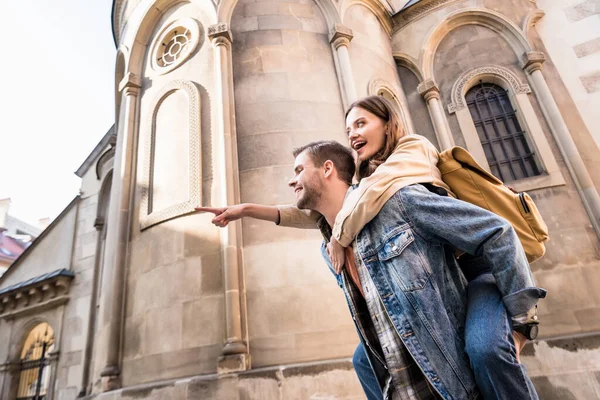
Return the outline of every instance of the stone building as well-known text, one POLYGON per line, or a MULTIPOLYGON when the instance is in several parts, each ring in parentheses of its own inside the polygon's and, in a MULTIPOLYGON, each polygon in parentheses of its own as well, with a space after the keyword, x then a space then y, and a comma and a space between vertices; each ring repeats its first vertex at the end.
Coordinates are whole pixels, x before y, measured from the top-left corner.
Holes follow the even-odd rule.
POLYGON ((41 392, 54 399, 96 398, 101 399, 364 399, 349 360, 358 340, 341 291, 319 257, 319 233, 278 227, 249 219, 220 230, 210 225, 210 215, 193 214, 193 206, 254 202, 279 205, 294 199, 286 184, 292 172, 292 148, 318 138, 346 141, 343 129, 344 108, 360 96, 378 94, 396 101, 408 131, 426 136, 441 149, 456 145, 464 146, 485 166, 517 189, 529 191, 544 215, 552 237, 545 257, 531 266, 539 285, 549 290, 549 297, 540 304, 541 338, 526 348, 523 359, 543 399, 590 399, 600 397, 600 147, 600 62, 600 2, 596 0, 410 0, 223 0, 219 1, 114 0, 112 28, 117 48, 115 79, 116 123, 76 172, 82 179, 81 192, 0 279, 0 398, 12 399, 41 392))

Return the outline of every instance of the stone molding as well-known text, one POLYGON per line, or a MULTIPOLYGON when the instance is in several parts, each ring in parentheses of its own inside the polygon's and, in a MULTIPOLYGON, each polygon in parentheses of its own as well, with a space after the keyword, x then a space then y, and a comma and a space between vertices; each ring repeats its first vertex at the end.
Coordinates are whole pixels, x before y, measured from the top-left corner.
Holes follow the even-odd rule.
POLYGON ((69 291, 71 282, 74 278, 73 276, 59 275, 30 284, 15 288, 0 295, 0 318, 9 319, 27 312, 58 305, 66 303, 69 300, 67 295, 69 291))
POLYGON ((379 78, 375 78, 368 83, 367 92, 369 96, 376 95, 379 90, 383 89, 389 92, 397 99, 398 98, 397 94, 399 89, 395 87, 387 81, 383 79, 379 78))
POLYGON ((545 54, 543 52, 535 51, 531 51, 523 54, 522 59, 523 69, 530 74, 537 70, 541 70, 542 64, 545 62, 546 58, 545 54))
POLYGON ((394 30, 396 31, 400 30, 412 22, 449 3, 455 2, 460 0, 421 0, 421 1, 410 7, 404 12, 400 11, 394 19, 395 25, 394 30))
POLYGON ((115 38, 115 42, 118 44, 120 40, 120 36, 121 30, 122 19, 125 9, 127 2, 126 0, 114 0, 113 11, 113 31, 115 38))
POLYGON ((329 40, 336 50, 341 46, 344 46, 348 47, 350 42, 353 38, 353 33, 351 29, 343 25, 338 23, 339 24, 335 24, 330 34, 329 40))
POLYGON ((200 95, 197 87, 193 82, 185 80, 175 80, 165 86, 158 94, 153 106, 147 126, 149 130, 144 149, 145 154, 144 169, 144 174, 142 182, 142 198, 140 210, 140 231, 152 226, 176 217, 184 215, 194 211, 194 207, 199 205, 201 200, 201 164, 200 137, 201 133, 200 122, 200 95), (188 97, 189 166, 189 199, 185 201, 160 210, 150 212, 149 207, 152 200, 152 191, 150 179, 153 166, 156 122, 156 115, 164 99, 177 90, 183 90, 188 97))
POLYGON ((212 41, 213 46, 222 45, 230 45, 232 42, 232 36, 231 32, 227 23, 220 23, 212 25, 208 26, 207 37, 212 41))
POLYGON ((433 80, 429 79, 422 82, 417 86, 417 90, 420 95, 424 98, 426 102, 432 98, 440 99, 440 92, 439 88, 433 80))
POLYGON ((521 83, 516 75, 506 68, 499 66, 485 66, 472 69, 462 74, 457 80, 453 86, 451 94, 452 98, 452 102, 448 106, 448 112, 451 114, 466 107, 465 97, 465 93, 468 89, 469 84, 476 78, 490 75, 499 77, 511 87, 514 94, 529 93, 531 92, 530 85, 521 83))
POLYGON ((134 73, 128 72, 123 78, 119 84, 118 89, 119 92, 125 91, 127 95, 128 90, 126 89, 133 90, 136 94, 141 87, 142 83, 141 78, 134 73))

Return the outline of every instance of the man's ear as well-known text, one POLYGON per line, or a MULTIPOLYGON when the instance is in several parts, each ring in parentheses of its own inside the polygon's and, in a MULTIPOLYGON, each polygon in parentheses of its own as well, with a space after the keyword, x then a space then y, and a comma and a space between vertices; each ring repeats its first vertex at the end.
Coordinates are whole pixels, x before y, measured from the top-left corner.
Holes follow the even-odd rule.
POLYGON ((328 178, 334 175, 335 169, 333 162, 330 160, 326 160, 323 165, 324 175, 325 178, 328 178))

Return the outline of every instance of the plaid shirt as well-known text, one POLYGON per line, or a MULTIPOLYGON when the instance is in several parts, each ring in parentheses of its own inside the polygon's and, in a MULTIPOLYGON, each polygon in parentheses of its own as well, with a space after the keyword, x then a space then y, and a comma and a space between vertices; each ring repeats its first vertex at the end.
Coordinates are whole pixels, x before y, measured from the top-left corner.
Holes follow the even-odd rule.
POLYGON ((366 268, 362 262, 358 262, 357 266, 371 320, 376 330, 386 363, 387 369, 391 376, 394 389, 392 399, 409 400, 433 400, 441 398, 429 383, 403 343, 391 321, 379 296, 376 288, 366 268))
MULTIPOLYGON (((441 398, 429 383, 401 340, 387 313, 368 272, 362 262, 358 262, 357 267, 365 296, 363 296, 344 269, 342 273, 343 288, 349 300, 349 305, 358 329, 366 343, 366 347, 370 348, 376 358, 386 366, 385 388, 383 388, 384 400, 435 400, 441 398)), ((316 222, 326 242, 331 239, 331 229, 323 217, 316 222)), ((355 261, 361 259, 355 256, 355 261)))

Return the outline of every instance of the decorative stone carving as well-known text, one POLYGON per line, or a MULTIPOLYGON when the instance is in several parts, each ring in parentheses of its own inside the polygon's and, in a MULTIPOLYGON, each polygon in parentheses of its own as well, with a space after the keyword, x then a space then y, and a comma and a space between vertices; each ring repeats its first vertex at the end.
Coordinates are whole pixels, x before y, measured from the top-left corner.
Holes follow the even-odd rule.
POLYGON ((436 9, 448 3, 454 2, 459 0, 421 0, 421 1, 410 7, 405 11, 401 12, 394 18, 395 26, 395 30, 400 30, 411 22, 426 15, 436 9))
POLYGON ((523 69, 530 74, 537 70, 541 69, 543 63, 545 62, 546 58, 545 54, 542 52, 531 51, 523 54, 522 59, 523 65, 523 69))
POLYGON ((151 46, 150 56, 152 69, 159 74, 165 74, 173 70, 184 63, 200 44, 203 37, 200 25, 197 21, 191 18, 183 18, 174 21, 162 28, 151 46))
POLYGON ((330 34, 330 41, 333 45, 336 50, 341 46, 345 46, 348 47, 350 42, 353 37, 353 33, 351 29, 346 27, 342 24, 336 23, 333 28, 330 34))
POLYGON ((232 37, 231 32, 227 23, 220 23, 209 26, 207 34, 213 45, 214 46, 221 44, 230 45, 232 41, 232 37))
POLYGON ((452 90, 452 102, 448 106, 448 112, 451 114, 461 109, 466 107, 465 98, 465 92, 469 89, 472 82, 479 78, 484 78, 487 76, 492 76, 500 78, 503 81, 507 83, 515 94, 528 93, 532 92, 529 86, 530 85, 521 83, 514 73, 504 67, 498 66, 485 66, 472 69, 462 74, 455 83, 452 90))
POLYGON ((198 89, 193 82, 184 80, 177 80, 170 83, 160 91, 154 104, 147 126, 149 130, 144 150, 145 154, 144 175, 142 182, 142 197, 140 211, 140 229, 143 230, 159 223, 194 211, 194 207, 199 205, 201 200, 201 170, 200 115, 200 97, 198 89), (176 90, 181 90, 186 94, 188 102, 188 121, 189 155, 188 163, 189 179, 188 188, 189 198, 184 201, 159 210, 152 209, 153 191, 153 182, 151 178, 153 174, 155 150, 156 118, 159 109, 163 101, 176 90))
POLYGON ((367 91, 368 95, 378 95, 380 90, 384 89, 389 92, 397 99, 396 92, 400 89, 395 87, 387 81, 383 79, 377 78, 370 81, 368 85, 367 91))
POLYGON ((417 90, 420 95, 424 98, 426 102, 431 98, 435 98, 439 99, 440 97, 439 93, 440 93, 439 87, 437 85, 433 80, 429 79, 422 82, 417 86, 417 90))
POLYGON ((64 304, 68 299, 67 295, 69 291, 71 282, 75 277, 74 272, 64 269, 36 277, 6 288, 0 291, 0 318, 11 318, 16 316, 25 312, 32 312, 40 308, 55 306, 59 304, 64 304))

